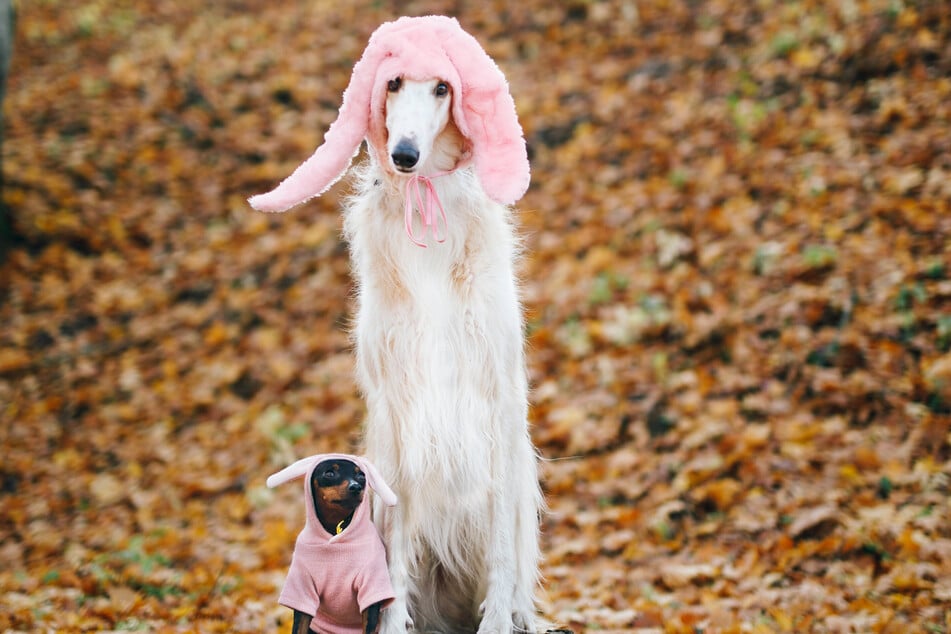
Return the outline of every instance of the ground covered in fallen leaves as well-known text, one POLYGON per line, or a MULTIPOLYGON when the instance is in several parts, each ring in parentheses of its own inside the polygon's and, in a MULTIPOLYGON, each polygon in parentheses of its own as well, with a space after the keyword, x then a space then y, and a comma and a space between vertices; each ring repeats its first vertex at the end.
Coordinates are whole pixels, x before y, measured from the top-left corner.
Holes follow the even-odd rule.
POLYGON ((534 184, 517 208, 526 251, 522 269, 533 399, 532 420, 550 511, 544 520, 545 618, 579 632, 951 632, 951 208, 951 10, 943 0, 569 2, 165 2, 32 0, 21 3, 6 111, 3 171, 16 239, 0 271, 0 631, 288 632, 290 613, 275 602, 303 516, 295 488, 265 490, 265 476, 303 454, 357 448, 363 405, 354 387, 347 329, 352 285, 337 205, 347 186, 283 216, 250 211, 244 199, 277 183, 319 144, 370 31, 400 14, 452 13, 481 40, 508 76, 530 147, 534 184))

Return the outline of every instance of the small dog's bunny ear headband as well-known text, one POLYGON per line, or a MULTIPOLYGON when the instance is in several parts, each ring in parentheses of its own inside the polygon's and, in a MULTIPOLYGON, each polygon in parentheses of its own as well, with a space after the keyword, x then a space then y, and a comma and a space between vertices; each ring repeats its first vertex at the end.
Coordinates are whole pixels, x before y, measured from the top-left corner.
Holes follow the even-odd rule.
POLYGON ((456 19, 443 16, 402 17, 382 25, 372 34, 361 59, 356 63, 337 118, 325 135, 324 143, 285 180, 270 192, 249 198, 251 206, 261 211, 280 212, 320 195, 344 175, 365 137, 382 166, 386 164, 384 107, 388 80, 400 77, 419 80, 438 78, 450 84, 453 91, 453 120, 468 141, 475 172, 486 194, 499 203, 512 204, 527 191, 530 175, 525 142, 505 76, 474 37, 463 30, 456 19))
POLYGON ((393 506, 397 504, 396 496, 384 480, 374 465, 364 458, 346 454, 318 454, 301 459, 278 472, 271 475, 266 479, 266 484, 269 488, 273 488, 291 480, 305 476, 319 463, 325 460, 339 459, 352 461, 361 469, 366 476, 368 484, 387 506, 393 506))

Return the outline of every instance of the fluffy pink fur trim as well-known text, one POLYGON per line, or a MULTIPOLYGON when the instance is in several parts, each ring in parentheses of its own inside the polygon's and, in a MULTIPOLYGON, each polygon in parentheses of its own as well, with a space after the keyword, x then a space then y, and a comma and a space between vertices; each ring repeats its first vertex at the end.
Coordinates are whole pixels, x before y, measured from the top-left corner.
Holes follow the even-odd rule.
POLYGON ((386 135, 384 117, 387 81, 397 77, 421 80, 438 78, 450 84, 453 90, 453 120, 470 144, 475 171, 487 195, 501 204, 512 204, 527 191, 530 175, 524 137, 504 75, 474 37, 463 30, 456 19, 442 16, 402 17, 382 25, 371 35, 367 48, 355 66, 337 118, 325 135, 324 143, 284 181, 271 192, 251 197, 249 201, 254 208, 264 211, 283 211, 323 193, 344 175, 365 137, 377 160, 386 163, 386 135))

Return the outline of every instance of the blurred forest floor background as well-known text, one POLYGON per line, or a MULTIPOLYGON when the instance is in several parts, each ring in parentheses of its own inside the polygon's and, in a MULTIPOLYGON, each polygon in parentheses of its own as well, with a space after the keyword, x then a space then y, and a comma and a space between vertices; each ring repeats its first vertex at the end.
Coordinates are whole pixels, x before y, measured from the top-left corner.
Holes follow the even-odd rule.
POLYGON ((0 631, 288 632, 291 613, 276 602, 303 514, 296 487, 265 490, 265 476, 303 454, 357 449, 363 406, 354 386, 347 328, 352 286, 338 207, 348 185, 283 216, 254 213, 244 200, 281 180, 320 143, 368 36, 380 23, 403 14, 449 13, 478 38, 507 74, 531 151, 534 183, 517 211, 526 249, 522 268, 533 398, 532 419, 550 510, 543 523, 545 618, 580 632, 951 632, 951 208, 951 9, 945 0, 754 1, 358 2, 21 1, 7 95, 3 167, 14 240, 0 273, 0 631))

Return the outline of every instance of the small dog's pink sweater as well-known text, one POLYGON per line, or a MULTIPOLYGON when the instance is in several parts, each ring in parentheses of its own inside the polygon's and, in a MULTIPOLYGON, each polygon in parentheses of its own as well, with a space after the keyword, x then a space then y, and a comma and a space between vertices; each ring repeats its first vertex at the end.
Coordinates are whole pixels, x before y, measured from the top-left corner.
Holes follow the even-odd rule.
POLYGON ((307 473, 305 480, 306 518, 305 527, 298 536, 289 572, 279 599, 280 604, 313 616, 311 630, 325 634, 359 634, 362 630, 362 611, 381 600, 388 605, 394 598, 387 567, 385 549, 379 533, 369 518, 369 503, 366 497, 356 510, 349 526, 338 535, 331 535, 324 529, 316 515, 310 484, 315 463, 307 473))

